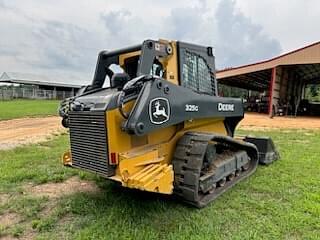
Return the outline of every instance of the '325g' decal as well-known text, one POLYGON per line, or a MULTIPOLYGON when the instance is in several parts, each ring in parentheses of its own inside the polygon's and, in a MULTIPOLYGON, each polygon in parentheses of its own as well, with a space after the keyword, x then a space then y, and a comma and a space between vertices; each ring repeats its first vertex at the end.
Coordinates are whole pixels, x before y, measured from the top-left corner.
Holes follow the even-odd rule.
POLYGON ((192 104, 186 104, 185 107, 185 111, 188 112, 198 112, 199 110, 199 106, 192 104))

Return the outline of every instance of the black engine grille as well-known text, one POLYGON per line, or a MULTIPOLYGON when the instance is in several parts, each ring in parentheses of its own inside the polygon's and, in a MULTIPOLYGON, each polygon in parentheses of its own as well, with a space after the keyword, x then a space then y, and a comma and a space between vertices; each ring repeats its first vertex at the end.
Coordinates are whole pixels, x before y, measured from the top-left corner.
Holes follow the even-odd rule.
POLYGON ((89 111, 78 112, 74 111, 69 113, 70 121, 70 136, 72 159, 72 163, 74 167, 91 171, 100 174, 98 175, 109 176, 113 175, 113 169, 108 163, 108 157, 107 134, 105 116, 105 112, 87 112, 89 111))

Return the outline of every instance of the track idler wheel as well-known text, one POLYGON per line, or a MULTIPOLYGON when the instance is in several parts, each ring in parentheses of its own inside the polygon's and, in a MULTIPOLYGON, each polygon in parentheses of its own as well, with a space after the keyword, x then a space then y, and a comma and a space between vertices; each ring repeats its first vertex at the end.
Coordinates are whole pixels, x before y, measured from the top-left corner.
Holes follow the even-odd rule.
POLYGON ((215 190, 217 186, 215 185, 217 184, 213 184, 209 191, 208 190, 209 194, 212 194, 215 190))
POLYGON ((222 179, 218 181, 218 186, 220 187, 224 187, 226 183, 226 178, 225 177, 223 178, 222 179))
POLYGON ((247 171, 250 167, 250 158, 249 158, 247 163, 246 164, 242 166, 242 170, 244 171, 247 171))
POLYGON ((227 176, 227 180, 230 181, 234 180, 234 179, 236 175, 235 174, 237 173, 233 172, 235 173, 231 173, 231 174, 227 176))

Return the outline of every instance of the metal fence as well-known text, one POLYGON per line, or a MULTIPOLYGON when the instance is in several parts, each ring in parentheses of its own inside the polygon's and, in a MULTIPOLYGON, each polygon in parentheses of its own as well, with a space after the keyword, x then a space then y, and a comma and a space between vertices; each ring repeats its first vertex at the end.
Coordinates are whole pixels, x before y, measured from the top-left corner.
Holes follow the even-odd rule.
POLYGON ((64 99, 73 96, 73 92, 71 91, 57 91, 51 90, 33 89, 13 88, 11 89, 0 89, 0 100, 7 100, 19 98, 32 99, 64 99))

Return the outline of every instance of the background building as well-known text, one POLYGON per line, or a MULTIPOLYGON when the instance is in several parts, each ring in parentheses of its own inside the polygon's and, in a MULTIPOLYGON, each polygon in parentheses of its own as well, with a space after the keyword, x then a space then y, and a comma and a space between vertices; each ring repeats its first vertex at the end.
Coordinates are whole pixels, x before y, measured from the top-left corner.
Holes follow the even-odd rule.
POLYGON ((64 80, 57 78, 53 78, 46 76, 26 73, 8 72, 3 72, 0 78, 0 83, 3 83, 2 85, 0 89, 0 99, 24 98, 43 99, 63 99, 67 97, 74 96, 79 89, 84 85, 87 85, 88 83, 82 81, 72 80, 64 80), (12 85, 9 86, 4 83, 8 83, 12 85))
POLYGON ((320 105, 311 96, 317 97, 319 91, 320 81, 320 41, 313 44, 265 61, 255 63, 243 66, 226 69, 217 72, 218 83, 222 86, 234 87, 247 90, 247 107, 252 108, 248 110, 263 112, 267 112, 271 116, 272 114, 291 115, 301 114, 306 115, 320 115, 320 105))

